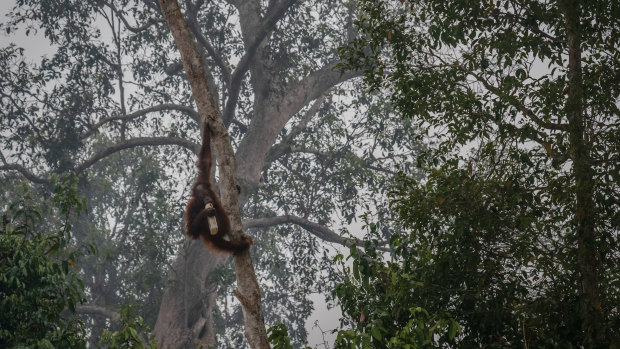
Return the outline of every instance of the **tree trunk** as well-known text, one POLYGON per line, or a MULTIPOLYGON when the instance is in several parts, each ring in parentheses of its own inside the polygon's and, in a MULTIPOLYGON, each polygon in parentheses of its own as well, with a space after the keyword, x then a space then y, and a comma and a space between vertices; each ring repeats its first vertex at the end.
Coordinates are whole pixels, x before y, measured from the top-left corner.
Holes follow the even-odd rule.
POLYGON ((569 60, 568 65, 568 88, 566 109, 570 127, 569 136, 573 161, 573 174, 575 182, 576 198, 575 216, 577 244, 577 258, 580 281, 579 289, 580 299, 579 310, 586 347, 595 347, 604 343, 605 330, 603 326, 598 277, 599 255, 597 249, 595 226, 595 212, 593 199, 594 191, 594 180, 589 148, 589 141, 586 137, 586 117, 585 112, 581 62, 582 58, 579 22, 580 18, 580 11, 579 4, 575 1, 567 1, 564 5, 569 60))
POLYGON ((187 242, 171 268, 169 278, 169 284, 163 296, 156 324, 153 333, 157 342, 158 348, 164 349, 183 348, 193 348, 202 345, 209 347, 215 345, 215 335, 213 329, 213 308, 215 304, 216 290, 206 286, 205 280, 210 274, 227 260, 227 256, 210 253, 205 250, 204 246, 199 240, 187 242))
MULTIPOLYGON (((217 156, 220 172, 220 187, 222 203, 230 218, 231 224, 231 239, 237 239, 242 233, 242 223, 238 203, 238 195, 236 183, 235 156, 226 128, 209 89, 202 58, 196 47, 189 29, 176 0, 160 0, 160 5, 165 19, 172 33, 182 58, 184 69, 187 75, 199 113, 209 124, 213 133, 213 143, 217 156)), ((264 323, 264 319, 260 301, 260 293, 249 252, 247 251, 234 257, 237 286, 235 294, 240 301, 243 309, 245 329, 245 334, 251 348, 270 348, 264 323)))

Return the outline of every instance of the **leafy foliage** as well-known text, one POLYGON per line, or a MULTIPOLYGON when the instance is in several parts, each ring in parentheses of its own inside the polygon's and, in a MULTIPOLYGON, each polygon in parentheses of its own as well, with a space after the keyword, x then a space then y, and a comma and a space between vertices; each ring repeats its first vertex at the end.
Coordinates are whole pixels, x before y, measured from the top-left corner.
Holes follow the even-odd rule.
POLYGON ((601 1, 570 1, 554 3, 534 1, 434 1, 412 2, 362 1, 357 23, 364 37, 341 50, 348 60, 346 67, 366 69, 365 81, 370 88, 389 92, 398 111, 425 133, 439 140, 418 158, 418 166, 429 175, 422 181, 403 174, 391 193, 392 205, 408 233, 395 234, 391 242, 400 268, 418 284, 410 285, 412 303, 435 314, 447 311, 463 329, 453 345, 468 347, 605 346, 618 344, 620 281, 618 237, 620 230, 620 158, 616 156, 620 141, 617 80, 620 72, 618 4, 601 1))
MULTIPOLYGON (((348 259, 340 255, 335 258, 342 270, 342 282, 338 284, 334 292, 340 303, 351 329, 339 331, 334 348, 420 348, 443 345, 447 343, 454 343, 455 336, 461 332, 459 324, 446 312, 429 313, 418 305, 422 303, 418 291, 423 285, 410 270, 410 255, 406 249, 397 249, 389 262, 385 261, 381 251, 376 249, 375 245, 367 242, 364 253, 352 245, 348 259)), ((370 224, 371 236, 377 236, 376 224, 370 224)))
POLYGON ((45 231, 41 226, 41 211, 35 206, 31 191, 26 191, 21 199, 9 205, 7 214, 12 214, 11 220, 6 214, 1 227, 0 238, 0 324, 0 345, 4 348, 86 348, 86 335, 84 323, 73 314, 77 304, 84 301, 83 291, 84 287, 77 273, 78 259, 82 253, 74 248, 71 242, 71 226, 68 220, 72 211, 79 213, 84 210, 84 199, 77 194, 76 176, 66 176, 55 186, 53 200, 59 209, 56 213, 67 217, 62 225, 53 231, 45 231))
POLYGON ((146 325, 142 317, 134 315, 135 311, 130 307, 121 308, 120 315, 120 320, 122 328, 116 331, 111 332, 105 329, 101 337, 100 343, 105 345, 108 349, 121 349, 125 348, 132 349, 156 349, 156 344, 155 340, 151 338, 147 340, 149 337, 150 328, 146 325))
MULTIPOLYGON (((293 346, 291 345, 289 336, 285 324, 279 323, 273 326, 272 326, 267 330, 268 336, 269 341, 273 349, 293 349, 293 346)), ((307 346, 306 349, 310 349, 307 346)))

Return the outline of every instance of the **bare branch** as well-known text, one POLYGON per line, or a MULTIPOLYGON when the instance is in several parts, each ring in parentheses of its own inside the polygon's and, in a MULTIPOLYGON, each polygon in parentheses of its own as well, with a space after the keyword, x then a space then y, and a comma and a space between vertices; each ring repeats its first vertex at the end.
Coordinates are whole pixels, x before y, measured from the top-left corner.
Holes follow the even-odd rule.
MULTIPOLYGON (((283 17, 286 12, 297 0, 283 0, 270 7, 264 19, 254 26, 248 26, 244 35, 247 39, 251 34, 252 42, 246 42, 246 50, 239 62, 232 75, 230 82, 230 87, 228 93, 228 99, 223 114, 223 118, 225 125, 229 125, 233 118, 243 79, 250 66, 250 64, 254 59, 256 52, 263 41, 273 30, 277 22, 283 17), (246 31, 251 30, 251 33, 246 31)), ((243 6, 237 6, 242 22, 249 16, 254 16, 259 15, 254 11, 244 10, 244 6, 248 4, 242 2, 243 6)))
POLYGON ((323 103, 327 97, 327 93, 323 93, 320 97, 315 100, 313 104, 308 110, 302 117, 300 121, 293 127, 289 133, 281 142, 277 144, 272 147, 267 158, 270 159, 275 159, 282 155, 285 149, 291 145, 294 138, 302 132, 307 126, 310 121, 318 111, 320 107, 323 103))
POLYGON ((9 164, 6 159, 3 153, 0 150, 0 159, 4 165, 0 166, 0 171, 7 171, 14 170, 20 172, 24 177, 32 182, 37 183, 43 184, 48 182, 48 180, 37 176, 32 173, 22 166, 17 164, 9 164))
POLYGON ((138 33, 146 29, 155 24, 165 22, 161 19, 152 17, 148 19, 146 23, 137 27, 131 26, 122 13, 115 7, 113 3, 104 0, 104 4, 112 9, 116 15, 120 18, 123 23, 128 30, 134 33, 138 33))
MULTIPOLYGON (((188 11, 188 25, 190 29, 194 35, 198 43, 203 46, 211 57, 221 70, 222 76, 227 85, 230 85, 231 81, 231 72, 230 68, 228 64, 221 55, 210 43, 201 31, 197 21, 198 8, 193 8, 192 11, 188 11)), ((195 6, 198 7, 199 5, 195 6)))
MULTIPOLYGON (((128 140, 122 143, 110 146, 96 153, 83 163, 74 168, 75 173, 79 174, 97 162, 104 158, 122 150, 142 146, 176 145, 186 148, 195 153, 198 152, 199 145, 193 143, 185 139, 176 137, 142 137, 128 140)), ((2 155, 4 165, 0 166, 0 171, 8 171, 12 170, 17 171, 22 174, 25 178, 34 183, 44 184, 50 181, 46 178, 38 177, 23 166, 18 164, 11 164, 7 163, 2 155)))
POLYGON ((0 167, 0 171, 10 171, 12 170, 17 171, 22 174, 25 178, 34 183, 42 184, 46 184, 49 180, 45 178, 39 177, 34 174, 21 165, 17 164, 6 164, 1 166, 0 167))
POLYGON ((82 164, 75 167, 74 171, 79 174, 97 162, 104 158, 122 150, 142 146, 174 145, 177 145, 188 149, 195 153, 198 152, 199 145, 193 143, 183 138, 171 137, 142 137, 128 140, 122 143, 110 146, 96 153, 82 164))
MULTIPOLYGON (((364 246, 364 242, 358 239, 345 238, 339 235, 330 229, 320 224, 313 222, 301 217, 292 215, 285 215, 283 216, 277 216, 273 217, 252 219, 244 221, 244 229, 259 228, 266 228, 278 225, 287 224, 294 224, 303 228, 323 241, 341 244, 347 246, 356 245, 362 247, 364 246)), ((382 247, 381 250, 385 250, 382 247)))
POLYGON ((76 305, 76 313, 81 314, 95 315, 99 315, 105 317, 109 319, 113 322, 118 323, 120 320, 120 314, 117 310, 101 306, 95 305, 89 305, 83 304, 85 305, 76 305))
POLYGON ((153 112, 171 110, 181 111, 187 114, 200 126, 200 116, 192 107, 174 104, 162 104, 160 105, 154 106, 139 110, 126 115, 121 114, 101 119, 101 120, 91 127, 87 132, 80 136, 80 139, 84 139, 96 133, 101 126, 109 122, 120 120, 121 121, 128 121, 147 114, 153 112))
POLYGON ((276 102, 268 106, 264 114, 251 120, 248 131, 237 149, 237 157, 243 159, 254 159, 254 161, 245 161, 238 164, 238 174, 240 179, 244 184, 244 192, 252 192, 257 188, 266 157, 276 140, 280 131, 288 121, 293 116, 306 105, 334 86, 347 80, 361 75, 362 71, 349 71, 341 73, 335 69, 337 62, 333 62, 310 74, 300 81, 296 83, 286 87, 286 94, 276 102), (269 127, 264 127, 267 122, 269 127))
POLYGON ((296 136, 302 132, 307 126, 307 125, 314 115, 316 114, 328 95, 328 91, 324 92, 319 98, 317 98, 313 104, 301 119, 299 123, 294 126, 289 134, 284 140, 285 142, 289 141, 296 136))
POLYGON ((340 83, 362 75, 362 70, 341 72, 336 68, 339 61, 334 61, 327 64, 321 68, 313 72, 298 82, 287 87, 287 93, 282 99, 280 110, 284 110, 289 117, 298 112, 302 107, 320 96, 333 87, 340 83))
POLYGON ((475 73, 470 71, 465 71, 469 74, 476 78, 476 80, 483 84, 489 91, 511 104, 514 107, 520 111, 526 116, 539 126, 549 130, 559 130, 564 131, 568 130, 568 124, 558 124, 550 122, 544 121, 541 119, 530 109, 513 97, 508 95, 492 84, 481 76, 475 73))

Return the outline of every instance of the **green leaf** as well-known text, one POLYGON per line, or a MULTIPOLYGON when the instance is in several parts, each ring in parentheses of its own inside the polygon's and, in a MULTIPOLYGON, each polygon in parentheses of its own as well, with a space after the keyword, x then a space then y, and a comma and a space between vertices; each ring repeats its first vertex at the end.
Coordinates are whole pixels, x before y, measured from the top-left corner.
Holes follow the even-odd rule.
POLYGON ((455 322, 453 321, 450 323, 448 336, 450 340, 454 340, 455 337, 458 329, 458 324, 455 322))
POLYGON ((382 341, 382 339, 381 332, 379 328, 375 326, 371 328, 371 333, 372 337, 378 341, 382 341))

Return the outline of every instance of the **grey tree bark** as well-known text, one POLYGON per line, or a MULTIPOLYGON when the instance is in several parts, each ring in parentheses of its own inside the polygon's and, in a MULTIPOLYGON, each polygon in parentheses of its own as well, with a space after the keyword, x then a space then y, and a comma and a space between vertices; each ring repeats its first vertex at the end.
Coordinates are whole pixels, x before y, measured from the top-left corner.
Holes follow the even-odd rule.
MULTIPOLYGON (((235 156, 227 131, 208 84, 206 70, 203 63, 203 59, 198 50, 176 0, 159 0, 162 12, 179 50, 185 71, 187 75, 198 110, 201 116, 209 125, 213 133, 213 143, 218 160, 220 177, 219 181, 221 198, 223 205, 229 216, 231 224, 231 239, 239 239, 243 229, 238 202, 238 195, 236 181, 235 156)), ((249 250, 234 256, 235 270, 237 282, 237 288, 234 293, 241 303, 245 322, 245 334, 251 348, 262 349, 270 348, 267 336, 261 304, 260 291, 249 252, 249 250)), ((184 291, 192 290, 186 282, 184 291)), ((186 279, 190 276, 185 274, 186 279)))

